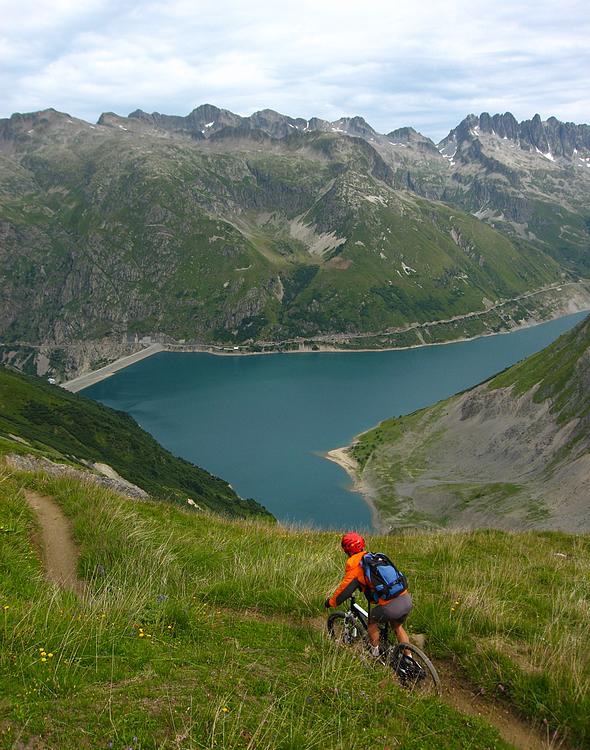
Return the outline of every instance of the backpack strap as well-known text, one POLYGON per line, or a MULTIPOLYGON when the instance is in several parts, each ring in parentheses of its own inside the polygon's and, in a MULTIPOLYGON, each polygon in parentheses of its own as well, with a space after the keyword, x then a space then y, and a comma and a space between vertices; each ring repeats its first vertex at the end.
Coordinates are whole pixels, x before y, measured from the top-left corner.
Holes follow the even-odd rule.
POLYGON ((373 558, 373 554, 368 551, 361 560, 361 565, 367 584, 367 590, 364 592, 370 607, 371 602, 375 603, 379 598, 375 590, 371 576, 370 563, 373 558))

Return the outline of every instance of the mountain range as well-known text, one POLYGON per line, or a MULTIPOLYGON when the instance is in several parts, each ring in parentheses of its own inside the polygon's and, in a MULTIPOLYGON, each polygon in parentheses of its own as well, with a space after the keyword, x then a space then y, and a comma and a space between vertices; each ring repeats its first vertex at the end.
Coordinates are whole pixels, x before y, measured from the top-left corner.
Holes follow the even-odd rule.
POLYGON ((0 357, 28 371, 63 378, 102 364, 151 340, 261 349, 300 346, 376 347, 421 344, 506 329, 521 322, 590 307, 590 288, 585 280, 590 267, 590 127, 537 117, 519 124, 511 114, 468 116, 438 145, 408 126, 380 135, 361 116, 334 120, 292 118, 267 109, 246 117, 204 104, 185 117, 135 111, 127 117, 105 112, 94 125, 54 110, 15 115, 0 121, 0 357))

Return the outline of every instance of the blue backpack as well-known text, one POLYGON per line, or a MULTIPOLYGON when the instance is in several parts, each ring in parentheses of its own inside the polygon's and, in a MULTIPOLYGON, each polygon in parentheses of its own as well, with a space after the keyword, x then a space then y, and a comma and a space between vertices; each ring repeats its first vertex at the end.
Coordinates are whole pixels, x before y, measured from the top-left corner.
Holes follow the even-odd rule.
POLYGON ((369 584, 369 589, 366 593, 367 597, 376 603, 379 599, 393 599, 400 595, 408 586, 406 576, 399 571, 384 553, 366 553, 360 562, 366 579, 369 584))

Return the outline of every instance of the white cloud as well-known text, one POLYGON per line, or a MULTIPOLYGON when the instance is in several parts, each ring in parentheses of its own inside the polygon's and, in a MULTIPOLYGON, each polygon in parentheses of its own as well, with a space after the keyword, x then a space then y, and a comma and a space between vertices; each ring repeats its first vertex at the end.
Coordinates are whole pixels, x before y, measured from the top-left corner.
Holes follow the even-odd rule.
POLYGON ((105 109, 126 113, 137 107, 182 115, 205 100, 246 114, 264 106, 302 117, 361 114, 381 132, 409 123, 438 139, 470 111, 512 111, 521 119, 536 113, 587 122, 590 15, 583 0, 565 0, 558 5, 542 0, 496 0, 496 4, 481 0, 415 0, 411 5, 375 0, 368 6, 348 0, 305 0, 284 4, 262 0, 246 3, 241 0, 172 0, 168 2, 35 0, 25 14, 15 0, 1 0, 3 22, 0 37, 0 116, 50 106, 93 120, 105 109))

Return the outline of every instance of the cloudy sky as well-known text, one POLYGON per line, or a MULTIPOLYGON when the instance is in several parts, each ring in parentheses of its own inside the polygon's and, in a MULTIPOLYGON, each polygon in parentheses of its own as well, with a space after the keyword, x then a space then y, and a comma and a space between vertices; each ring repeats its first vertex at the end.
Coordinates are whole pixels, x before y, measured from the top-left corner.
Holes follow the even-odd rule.
POLYGON ((587 0, 411 0, 375 0, 365 3, 342 0, 249 0, 29 0, 0 0, 0 116, 52 107, 94 122, 103 110, 126 114, 137 108, 182 115, 205 101, 245 115, 267 107, 295 116, 334 119, 342 115, 362 114, 380 133, 409 124, 438 141, 468 113, 512 111, 519 120, 535 115, 590 123, 590 12, 587 0))

